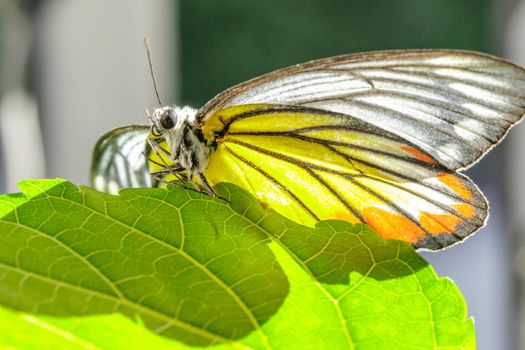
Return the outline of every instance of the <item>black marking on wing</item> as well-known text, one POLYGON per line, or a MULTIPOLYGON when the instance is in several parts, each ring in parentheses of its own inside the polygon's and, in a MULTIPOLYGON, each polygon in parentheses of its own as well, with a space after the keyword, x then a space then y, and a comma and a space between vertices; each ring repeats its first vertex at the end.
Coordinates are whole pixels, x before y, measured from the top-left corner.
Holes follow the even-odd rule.
MULTIPOLYGON (((291 157, 265 149, 260 148, 237 140, 229 140, 228 142, 238 144, 257 152, 269 156, 282 160, 299 167, 306 171, 310 174, 342 203, 349 211, 366 224, 367 220, 349 203, 331 186, 316 174, 313 169, 341 176, 368 193, 383 202, 401 215, 405 217, 417 226, 427 237, 426 242, 432 241, 440 248, 444 247, 440 241, 434 238, 432 234, 421 225, 418 220, 400 207, 377 192, 365 185, 355 180, 353 175, 318 166, 310 163, 306 163, 291 157)), ((292 195, 301 206, 306 206, 291 190, 277 180, 249 161, 243 159, 243 162, 260 172, 277 184, 288 193, 292 195)), ((439 222, 435 221, 447 231, 448 233, 449 229, 439 222)), ((458 241, 463 239, 462 237, 452 233, 458 241)), ((365 176, 375 180, 375 177, 365 176)), ((236 158, 241 157, 235 153, 236 158)), ((429 202, 434 204, 434 200, 429 202)), ((230 153, 234 152, 228 149, 230 153)), ((457 216, 453 211, 451 213, 457 216)))
POLYGON ((327 130, 339 130, 354 131, 362 133, 364 132, 358 129, 341 126, 336 126, 324 125, 324 126, 305 128, 280 132, 276 132, 272 131, 268 132, 263 131, 259 132, 232 132, 227 135, 236 136, 236 135, 243 136, 273 136, 288 137, 324 145, 329 145, 342 146, 350 149, 354 149, 373 153, 419 165, 429 168, 440 169, 447 170, 438 163, 427 163, 415 158, 406 157, 384 151, 382 151, 371 148, 342 142, 325 140, 306 136, 297 134, 304 131, 327 130))
MULTIPOLYGON (((366 221, 359 211, 355 208, 343 198, 339 192, 338 192, 324 180, 316 174, 315 173, 311 168, 307 167, 303 167, 304 171, 305 170, 320 183, 331 193, 348 209, 351 213, 364 223, 366 223, 366 221)), ((286 158, 281 160, 286 160, 287 162, 286 158)))
MULTIPOLYGON (((346 207, 358 218, 365 223, 368 222, 360 215, 358 211, 339 195, 336 190, 315 174, 314 170, 320 171, 341 176, 386 204, 403 216, 407 218, 422 230, 427 237, 426 244, 432 241, 442 249, 443 244, 430 233, 419 223, 418 219, 413 217, 406 211, 396 204, 369 187, 354 179, 361 177, 384 183, 416 196, 430 203, 459 218, 474 229, 479 228, 485 220, 476 218, 467 218, 457 212, 453 209, 426 196, 398 185, 390 181, 384 180, 379 177, 371 176, 364 174, 356 175, 338 171, 309 163, 266 149, 258 147, 248 143, 233 139, 229 139, 227 142, 237 144, 262 154, 282 160, 299 167, 308 172, 320 183, 340 200, 341 203, 346 207)), ((467 203, 483 211, 487 209, 483 206, 477 203, 478 198, 474 197, 473 201, 468 201, 456 195, 453 195, 415 179, 358 159, 350 157, 345 154, 339 154, 356 162, 360 162, 385 172, 391 175, 406 179, 423 186, 437 191, 444 195, 457 200, 463 203, 467 203)), ((449 229, 442 223, 429 216, 428 218, 432 220, 449 232, 449 229)), ((450 233, 459 241, 463 240, 465 237, 452 232, 450 233)), ((280 184, 287 192, 291 192, 285 185, 280 184)), ((255 168, 256 166, 251 163, 247 164, 255 168)), ((444 172, 449 173, 445 168, 442 168, 444 172)), ((337 150, 333 150, 338 154, 337 150)))
MULTIPOLYGON (((197 112, 197 120, 202 124, 215 113, 226 107, 245 104, 270 104, 295 107, 312 107, 320 111, 337 113, 350 118, 362 118, 377 128, 385 127, 389 133, 410 140, 451 170, 464 169, 473 164, 503 138, 510 127, 522 118, 525 112, 525 69, 505 60, 492 56, 475 52, 451 50, 401 50, 352 54, 312 61, 269 73, 233 87, 216 96, 197 112), (373 116, 373 121, 362 115, 349 115, 364 112, 373 116), (448 142, 440 142, 439 135, 447 135, 448 142), (368 106, 363 104, 363 96, 367 97, 368 106), (443 123, 433 123, 432 116, 443 123), (407 104, 408 109, 398 109, 407 104), (397 116, 391 115, 395 109, 397 116), (389 99, 381 98, 389 95, 389 99)), ((223 130, 222 136, 228 132, 223 130)))
POLYGON ((146 160, 143 154, 148 152, 147 145, 145 141, 150 127, 146 125, 130 125, 112 130, 103 135, 98 141, 95 146, 93 154, 91 172, 91 183, 94 188, 100 191, 104 191, 117 190, 121 188, 132 187, 151 187, 152 183, 149 172, 146 160), (135 160, 137 163, 130 163, 135 160))
POLYGON ((252 168, 263 176, 268 179, 274 184, 290 195, 299 205, 301 207, 311 216, 316 220, 319 221, 319 219, 307 205, 294 193, 280 182, 262 169, 243 157, 230 149, 226 146, 227 152, 244 163, 252 168))

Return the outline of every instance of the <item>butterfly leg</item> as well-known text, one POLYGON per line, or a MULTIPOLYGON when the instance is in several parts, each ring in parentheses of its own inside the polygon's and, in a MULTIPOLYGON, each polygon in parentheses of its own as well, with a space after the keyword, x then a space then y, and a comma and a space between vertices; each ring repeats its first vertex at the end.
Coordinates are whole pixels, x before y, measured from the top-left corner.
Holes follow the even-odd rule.
POLYGON ((148 143, 149 145, 162 160, 162 158, 160 154, 161 153, 166 157, 171 160, 173 160, 173 159, 170 152, 159 146, 159 144, 153 140, 149 138, 148 139, 148 143))
POLYGON ((152 163, 156 165, 161 167, 165 167, 165 165, 153 159, 148 155, 146 153, 142 152, 142 153, 147 160, 152 163))
POLYGON ((183 172, 185 171, 185 169, 181 167, 177 167, 179 168, 171 168, 164 170, 162 170, 151 172, 150 173, 151 176, 164 176, 172 174, 174 175, 178 175, 183 172))
POLYGON ((202 188, 207 194, 214 197, 218 197, 216 193, 212 188, 208 182, 205 176, 201 173, 198 174, 199 179, 203 185, 202 188))

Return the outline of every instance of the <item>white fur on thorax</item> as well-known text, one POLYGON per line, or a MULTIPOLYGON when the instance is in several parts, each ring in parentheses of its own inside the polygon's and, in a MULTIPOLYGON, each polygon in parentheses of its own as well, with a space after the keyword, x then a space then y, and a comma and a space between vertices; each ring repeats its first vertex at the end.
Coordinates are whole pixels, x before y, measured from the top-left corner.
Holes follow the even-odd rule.
POLYGON ((207 144, 202 142, 197 136, 195 132, 196 128, 196 121, 195 119, 197 110, 188 106, 181 107, 175 106, 166 106, 155 109, 151 119, 158 131, 161 132, 169 146, 172 160, 179 163, 182 167, 191 172, 194 171, 201 173, 206 169, 210 152, 210 148, 207 144), (168 112, 174 122, 174 127, 170 129, 164 129, 160 122, 161 118, 168 112), (183 142, 185 137, 190 141, 190 145, 187 150, 183 142), (193 157, 197 160, 197 164, 195 164, 193 157), (184 135, 186 130, 188 130, 187 135, 184 135))

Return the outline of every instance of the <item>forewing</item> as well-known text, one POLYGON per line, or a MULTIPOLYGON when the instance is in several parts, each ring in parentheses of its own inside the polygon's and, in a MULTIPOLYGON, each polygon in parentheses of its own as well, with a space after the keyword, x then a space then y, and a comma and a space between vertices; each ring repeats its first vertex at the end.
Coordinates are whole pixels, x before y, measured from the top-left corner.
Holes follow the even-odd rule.
POLYGON ((211 116, 203 129, 205 138, 216 137, 217 149, 211 156, 205 175, 210 183, 229 182, 237 184, 254 194, 262 204, 295 221, 312 226, 319 220, 342 219, 355 223, 362 222, 369 225, 385 238, 403 240, 419 248, 440 249, 463 239, 483 225, 487 214, 487 204, 483 196, 469 179, 445 168, 431 155, 401 137, 347 115, 319 111, 312 108, 271 105, 243 105, 223 109, 211 116))
POLYGON ((198 118, 202 124, 216 112, 227 107, 246 104, 283 104, 310 107, 342 114, 364 121, 398 136, 417 146, 450 170, 465 168, 477 160, 503 137, 510 126, 519 121, 525 112, 525 70, 507 61, 488 55, 465 51, 443 50, 403 50, 365 53, 335 57, 306 63, 270 73, 233 87, 216 96, 198 112, 198 118))
POLYGON ((93 155, 91 173, 91 182, 93 187, 97 190, 115 194, 122 188, 129 188, 152 187, 153 185, 145 155, 150 152, 146 141, 149 130, 149 126, 141 125, 131 125, 112 130, 101 137, 96 144, 93 155))

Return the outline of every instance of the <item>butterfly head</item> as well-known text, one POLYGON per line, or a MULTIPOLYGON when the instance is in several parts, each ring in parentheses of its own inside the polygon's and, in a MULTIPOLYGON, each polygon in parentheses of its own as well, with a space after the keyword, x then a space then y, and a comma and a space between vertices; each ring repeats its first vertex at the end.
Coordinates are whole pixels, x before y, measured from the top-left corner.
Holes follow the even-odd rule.
POLYGON ((202 171, 207 164, 207 160, 210 150, 208 145, 198 136, 198 132, 196 126, 195 117, 197 110, 190 107, 165 106, 155 109, 154 113, 150 116, 151 126, 151 134, 156 137, 164 139, 169 147, 170 158, 185 169, 193 171, 193 170, 202 171))
POLYGON ((185 127, 194 125, 195 116, 196 110, 190 107, 164 106, 154 110, 153 114, 149 117, 151 122, 151 132, 156 136, 166 138, 169 142, 169 139, 176 138, 177 134, 181 133, 185 127))

